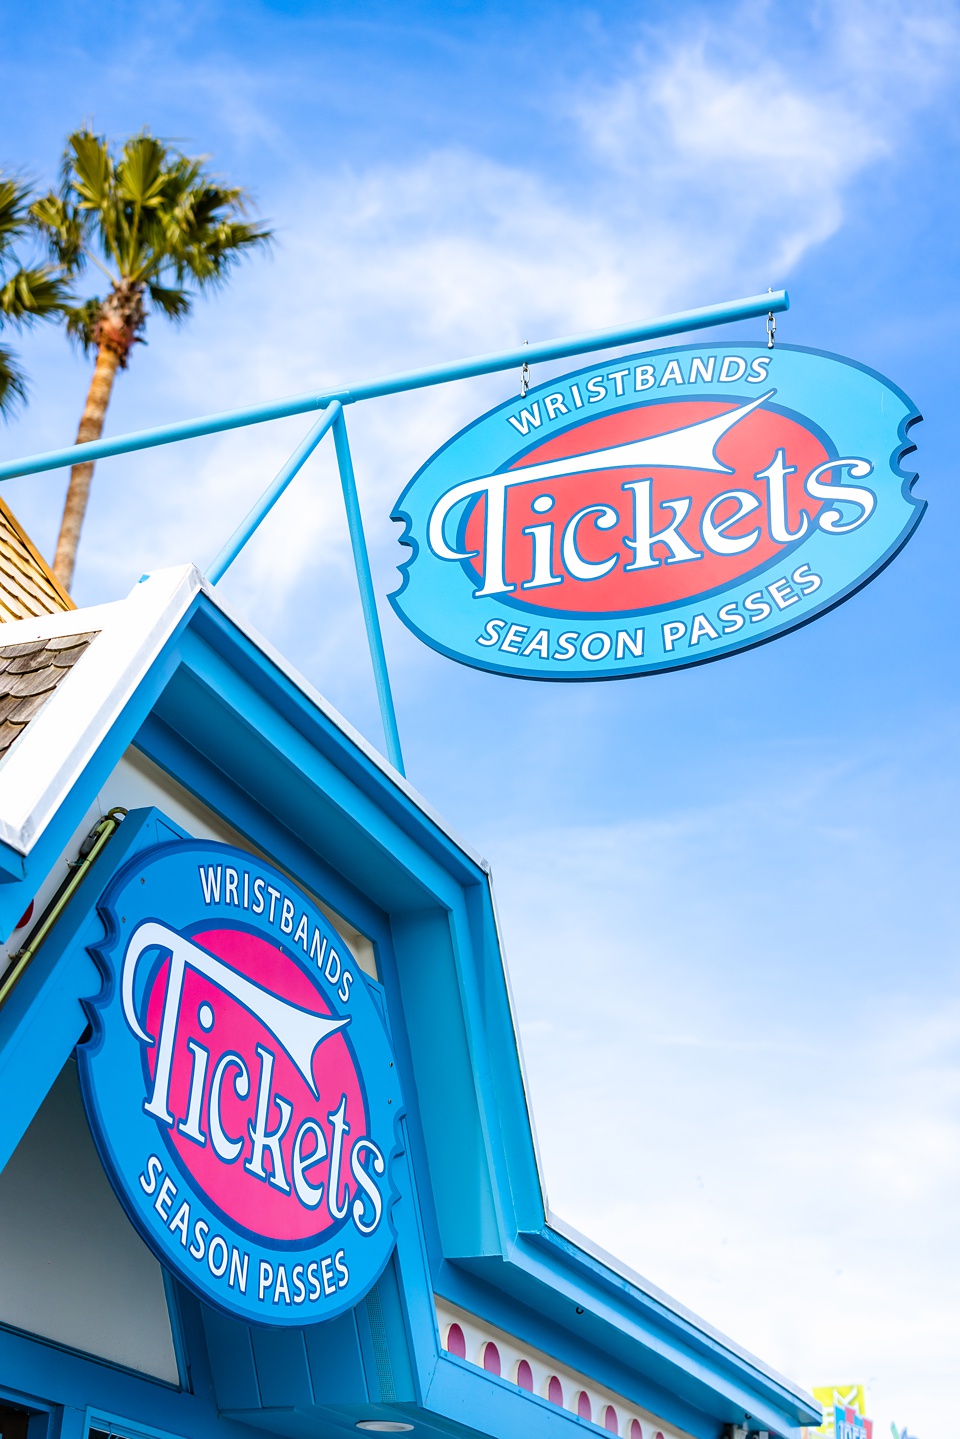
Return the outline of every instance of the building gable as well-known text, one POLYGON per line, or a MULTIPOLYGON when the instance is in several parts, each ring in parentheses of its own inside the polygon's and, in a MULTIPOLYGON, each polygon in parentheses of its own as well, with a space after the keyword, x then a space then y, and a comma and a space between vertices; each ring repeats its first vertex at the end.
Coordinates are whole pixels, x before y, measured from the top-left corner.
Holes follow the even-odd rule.
MULTIPOLYGON (((245 631, 189 568, 148 578, 124 603, 60 617, 72 635, 98 635, 0 763, 0 915, 7 935, 35 896, 48 905, 95 822, 111 807, 129 809, 0 1008, 0 1086, 16 1098, 0 1121, 0 1161, 12 1152, 86 1027, 89 1004, 103 980, 90 954, 103 928, 96 904, 110 877, 134 850, 183 833, 219 835, 267 857, 371 948, 407 1110, 395 1254, 377 1284, 349 1315, 307 1329, 273 1330, 244 1325, 181 1293, 184 1332, 194 1334, 220 1412, 293 1439, 323 1431, 316 1426, 411 1420, 431 1431, 554 1436, 579 1421, 578 1410, 527 1389, 518 1366, 549 1361, 568 1375, 583 1375, 620 1415, 655 1416, 666 1434, 714 1435, 747 1412, 773 1432, 786 1433, 813 1413, 803 1395, 639 1279, 613 1267, 552 1225, 543 1197, 488 868, 351 728, 262 641, 245 631), (517 1347, 513 1373, 499 1373, 449 1344, 453 1311, 517 1347)), ((57 621, 37 621, 28 643, 56 635, 57 621)))

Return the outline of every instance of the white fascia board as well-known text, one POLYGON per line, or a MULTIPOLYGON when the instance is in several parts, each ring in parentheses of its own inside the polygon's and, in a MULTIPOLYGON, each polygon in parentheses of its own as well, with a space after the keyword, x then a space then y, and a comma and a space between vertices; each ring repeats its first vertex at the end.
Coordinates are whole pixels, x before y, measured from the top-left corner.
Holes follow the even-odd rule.
POLYGON ((547 1228, 618 1277, 700 1331, 703 1335, 812 1408, 816 1408, 816 1402, 805 1390, 741 1346, 647 1279, 548 1210, 547 1215, 547 1228))
POLYGON ((201 590, 201 577, 193 565, 170 568, 144 578, 123 601, 6 624, 0 634, 0 646, 44 638, 99 631, 86 652, 59 684, 50 699, 15 742, 0 767, 0 840, 23 855, 30 851, 101 744, 172 632, 201 590))
POLYGON ((241 620, 215 589, 204 579, 202 585, 203 593, 220 612, 332 723, 337 727, 352 744, 394 784, 417 809, 482 871, 489 876, 491 868, 490 863, 467 842, 385 757, 268 641, 246 621, 241 620))
POLYGON ((439 831, 488 877, 490 864, 472 848, 384 757, 285 658, 247 622, 240 618, 192 564, 166 569, 144 577, 122 601, 7 623, 0 629, 0 646, 99 630, 88 650, 60 683, 49 702, 27 726, 0 765, 0 839, 22 855, 29 852, 105 736, 181 618, 200 593, 294 685, 439 831))

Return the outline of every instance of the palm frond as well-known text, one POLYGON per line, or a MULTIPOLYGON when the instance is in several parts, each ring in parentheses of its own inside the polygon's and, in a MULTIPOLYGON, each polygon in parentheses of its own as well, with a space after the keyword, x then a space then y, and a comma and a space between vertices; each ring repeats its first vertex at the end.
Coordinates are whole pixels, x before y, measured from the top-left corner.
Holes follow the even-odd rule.
MULTIPOLYGON (((23 239, 36 239, 36 226, 31 213, 30 187, 23 179, 0 173, 0 329, 9 324, 22 329, 40 319, 62 318, 72 298, 62 269, 52 264, 24 264, 15 251, 16 241, 23 239)), ((14 352, 5 346, 0 346, 0 415, 8 417, 26 397, 26 380, 14 352)))
POLYGON ((270 243, 273 233, 265 226, 240 219, 246 207, 244 193, 206 185, 183 197, 175 210, 158 218, 164 225, 167 263, 172 266, 181 284, 191 277, 200 288, 209 285, 215 286, 222 280, 247 248, 270 243))
POLYGON ((83 208, 100 212, 109 201, 114 177, 114 164, 105 138, 94 135, 90 130, 81 130, 69 135, 67 143, 67 157, 72 153, 72 163, 69 168, 69 188, 78 198, 83 208))
POLYGON ((79 212, 86 212, 104 255, 121 268, 124 222, 123 208, 117 204, 115 167, 106 139, 86 129, 69 135, 65 152, 61 193, 64 200, 72 203, 79 212))
POLYGON ((101 299, 93 297, 79 305, 67 308, 65 323, 68 336, 80 346, 86 354, 96 348, 99 323, 103 304, 101 299))
POLYGON ((25 377, 12 352, 6 347, 0 346, 0 417, 9 418, 26 398, 26 384, 25 377))
POLYGON ((207 233, 184 246, 179 268, 182 276, 190 275, 200 288, 218 288, 241 258, 244 250, 271 240, 272 233, 262 228, 245 222, 227 222, 219 223, 207 233))
MULTIPOLYGON (((208 171, 206 157, 189 157, 145 129, 125 140, 115 160, 104 138, 82 129, 69 137, 60 192, 35 203, 31 213, 60 263, 78 272, 86 255, 108 273, 115 293, 149 293, 154 308, 176 323, 188 314, 195 291, 218 285, 246 250, 270 242, 270 228, 246 219, 250 199, 242 188, 223 184, 208 171)), ((71 332, 87 344, 82 319, 73 320, 71 332)), ((128 341, 141 338, 142 316, 128 341)))
POLYGON ((164 171, 166 149, 163 143, 145 131, 126 141, 116 170, 117 192, 122 199, 133 205, 144 207, 158 205, 163 195, 166 178, 164 171))
POLYGON ((86 241, 90 228, 91 215, 61 197, 51 192, 32 203, 29 213, 34 226, 46 242, 52 258, 72 274, 80 274, 86 263, 86 241))
POLYGON ((5 247, 14 238, 24 233, 28 226, 29 187, 16 178, 0 173, 0 247, 5 247))
POLYGON ((184 289, 164 287, 152 282, 147 285, 152 304, 174 323, 181 323, 192 310, 192 298, 184 289))
POLYGON ((62 277, 53 267, 44 266, 35 268, 18 268, 0 288, 0 317, 21 326, 39 318, 51 318, 65 312, 71 298, 67 287, 62 277))

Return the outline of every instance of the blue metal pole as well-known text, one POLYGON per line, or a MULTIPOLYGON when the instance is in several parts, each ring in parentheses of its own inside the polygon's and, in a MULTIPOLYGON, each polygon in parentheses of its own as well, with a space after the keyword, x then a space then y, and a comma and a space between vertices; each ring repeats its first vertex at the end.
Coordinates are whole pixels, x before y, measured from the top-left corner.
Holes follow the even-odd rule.
POLYGON ((405 774, 395 710, 390 685, 364 531, 346 425, 341 406, 336 404, 337 412, 333 423, 334 439, 362 608, 380 707, 388 758, 401 775, 405 774))
POLYGON ((226 543, 208 568, 205 576, 209 583, 214 585, 218 582, 275 504, 324 436, 342 412, 339 402, 332 401, 322 416, 311 429, 226 543))
POLYGON ((789 309, 788 293, 780 291, 677 313, 648 321, 530 345, 402 373, 330 391, 286 398, 260 405, 163 426, 110 439, 91 442, 0 464, 0 481, 19 475, 33 474, 198 437, 324 408, 336 399, 345 404, 480 375, 650 339, 660 338, 789 309))

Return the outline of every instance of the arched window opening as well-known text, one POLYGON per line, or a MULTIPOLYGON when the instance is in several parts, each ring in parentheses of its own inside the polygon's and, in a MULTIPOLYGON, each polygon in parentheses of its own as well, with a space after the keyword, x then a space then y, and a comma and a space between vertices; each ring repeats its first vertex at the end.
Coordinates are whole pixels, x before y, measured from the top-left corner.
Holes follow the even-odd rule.
POLYGON ((460 1325, 452 1322, 448 1328, 445 1349, 457 1357, 466 1359, 466 1345, 464 1333, 460 1325))
POLYGON ((501 1362, 498 1347, 494 1342, 488 1341, 483 1345, 482 1365, 484 1370, 497 1376, 501 1376, 501 1362))
POLYGON ((577 1412, 580 1418, 592 1422, 592 1407, 590 1397, 586 1391, 580 1390, 577 1402, 577 1412))
POLYGON ((616 1411, 613 1406, 608 1404, 605 1408, 603 1418, 603 1424, 605 1429, 614 1434, 619 1434, 619 1426, 616 1411))
POLYGON ((530 1364, 525 1359, 521 1359, 518 1364, 517 1369, 516 1384, 521 1388, 529 1392, 533 1393, 533 1374, 530 1364))
POLYGON ((560 1407, 564 1407, 564 1397, 562 1384, 559 1378, 555 1374, 549 1378, 547 1389, 547 1397, 550 1402, 560 1407))

